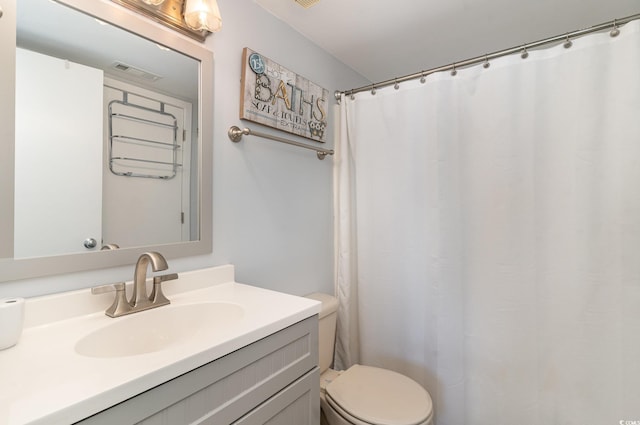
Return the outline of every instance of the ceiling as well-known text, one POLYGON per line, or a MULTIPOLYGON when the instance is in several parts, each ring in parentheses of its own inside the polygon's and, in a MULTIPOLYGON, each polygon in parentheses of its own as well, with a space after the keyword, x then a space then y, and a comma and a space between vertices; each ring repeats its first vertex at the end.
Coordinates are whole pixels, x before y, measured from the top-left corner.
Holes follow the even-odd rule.
POLYGON ((397 0, 393 1, 373 0, 321 0, 307 10, 292 0, 253 0, 258 4, 365 77, 371 82, 383 81, 498 51, 640 13, 640 0, 397 0))

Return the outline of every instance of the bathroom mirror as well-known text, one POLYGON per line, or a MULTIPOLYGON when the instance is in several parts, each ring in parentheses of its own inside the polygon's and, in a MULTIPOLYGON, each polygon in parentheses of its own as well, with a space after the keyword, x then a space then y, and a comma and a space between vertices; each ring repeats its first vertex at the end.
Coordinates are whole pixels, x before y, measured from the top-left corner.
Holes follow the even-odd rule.
POLYGON ((0 0, 5 15, 0 20, 0 36, 13 30, 15 42, 0 44, 3 63, 14 63, 15 100, 8 106, 7 96, 3 96, 2 110, 14 109, 1 118, 4 132, 0 143, 5 154, 0 160, 4 181, 0 188, 0 247, 0 282, 132 263, 143 251, 158 250, 168 258, 211 252, 211 229, 212 53, 200 45, 108 1, 59 0, 0 0), (117 243, 119 250, 100 251, 100 246, 117 243), (6 130, 6 125, 13 127, 12 138, 6 130))

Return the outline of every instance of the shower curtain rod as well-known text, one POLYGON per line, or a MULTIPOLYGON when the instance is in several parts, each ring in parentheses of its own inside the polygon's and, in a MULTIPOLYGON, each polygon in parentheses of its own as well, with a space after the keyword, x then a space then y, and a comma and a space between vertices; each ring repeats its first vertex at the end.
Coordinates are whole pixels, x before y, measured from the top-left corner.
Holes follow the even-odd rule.
POLYGON ((572 44, 571 39, 580 36, 612 28, 611 35, 613 38, 619 34, 618 26, 623 25, 627 23, 640 18, 640 14, 635 14, 630 16, 583 29, 552 37, 484 55, 443 66, 380 82, 344 91, 336 91, 334 94, 335 98, 339 103, 343 95, 350 95, 370 90, 374 95, 376 89, 393 85, 398 89, 398 84, 404 82, 420 78, 422 79, 428 75, 433 73, 451 70, 454 76, 457 69, 480 63, 485 63, 485 67, 489 67, 489 60, 521 52, 521 57, 526 58, 528 55, 527 49, 532 49, 545 45, 561 41, 565 41, 564 45, 568 49, 572 44))

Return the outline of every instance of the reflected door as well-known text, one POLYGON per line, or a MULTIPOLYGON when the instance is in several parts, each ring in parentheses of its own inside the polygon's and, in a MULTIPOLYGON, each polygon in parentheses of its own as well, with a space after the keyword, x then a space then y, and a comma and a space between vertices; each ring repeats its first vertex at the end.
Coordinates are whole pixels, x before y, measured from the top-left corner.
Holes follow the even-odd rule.
POLYGON ((80 252, 97 248, 101 239, 102 193, 102 135, 103 71, 23 49, 17 49, 16 56, 15 224, 14 258, 49 256, 80 252), (85 247, 86 240, 96 240, 96 248, 85 247))

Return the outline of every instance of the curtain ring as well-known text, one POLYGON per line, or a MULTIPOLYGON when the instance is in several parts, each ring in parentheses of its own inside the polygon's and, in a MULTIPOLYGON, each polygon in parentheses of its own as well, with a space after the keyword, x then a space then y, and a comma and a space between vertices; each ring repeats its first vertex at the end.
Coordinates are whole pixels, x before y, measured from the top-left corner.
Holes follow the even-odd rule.
POLYGON ((456 76, 457 74, 456 63, 453 63, 452 65, 451 76, 456 76))
POLYGON ((426 82, 426 78, 423 70, 421 73, 421 76, 420 81, 423 85, 426 82))
POLYGON ((375 84, 372 84, 371 94, 374 95, 376 94, 376 89, 375 84))
POLYGON ((523 45, 521 56, 522 59, 524 59, 528 58, 529 54, 527 50, 527 49, 526 45, 523 45))
POLYGON ((488 56, 486 54, 485 56, 485 60, 483 66, 486 69, 490 67, 490 64, 488 60, 488 56))
POLYGON ((568 48, 572 47, 573 43, 572 42, 569 38, 569 37, 568 33, 566 36, 566 40, 564 44, 563 43, 564 48, 568 49, 568 48))
POLYGON ((620 31, 617 24, 617 20, 615 18, 614 20, 613 29, 611 30, 610 35, 612 37, 617 37, 620 33, 620 31))
POLYGON ((395 80, 394 89, 396 90, 400 89, 398 88, 400 87, 398 82, 396 78, 395 80))

